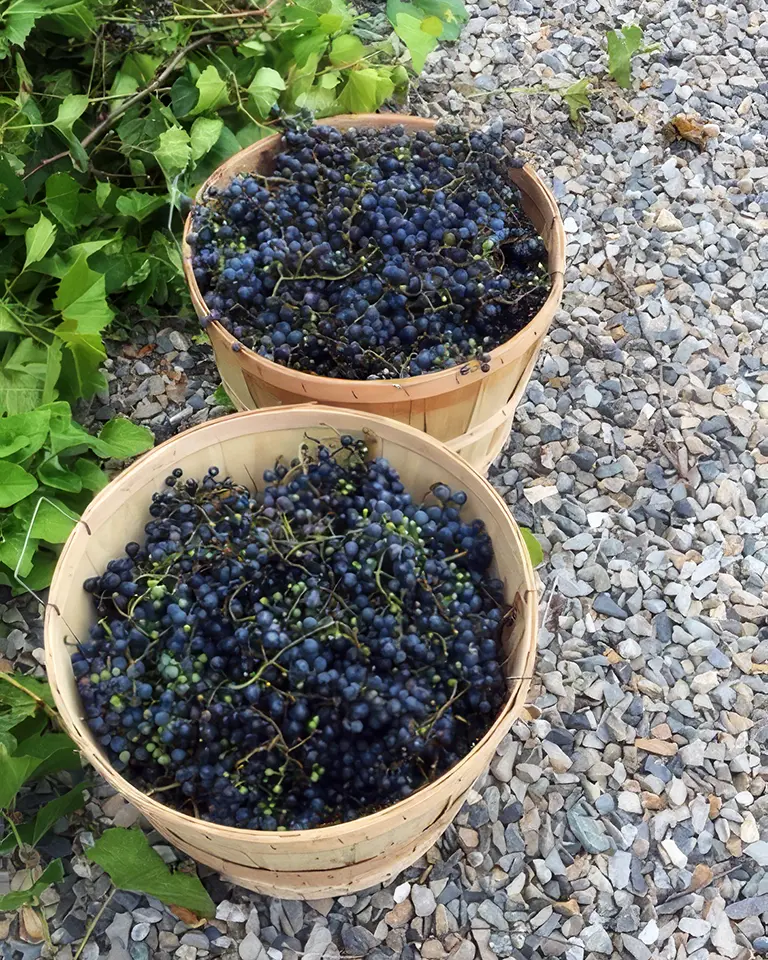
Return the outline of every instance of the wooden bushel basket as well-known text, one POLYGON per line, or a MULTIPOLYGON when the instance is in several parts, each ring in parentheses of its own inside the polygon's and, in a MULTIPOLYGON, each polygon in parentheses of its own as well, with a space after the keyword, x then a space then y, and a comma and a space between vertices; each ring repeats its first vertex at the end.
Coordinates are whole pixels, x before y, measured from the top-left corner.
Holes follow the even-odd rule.
MULTIPOLYGON (((510 178, 522 192, 522 206, 547 246, 551 287, 547 300, 531 321, 513 337, 491 352, 490 372, 483 373, 477 360, 469 363, 470 371, 462 376, 457 367, 415 377, 381 381, 348 380, 324 377, 288 368, 262 357, 245 347, 235 353, 231 348, 236 339, 215 321, 207 327, 222 381, 234 404, 242 410, 313 401, 388 417, 425 432, 448 445, 484 475, 503 448, 511 431, 513 415, 532 373, 543 340, 562 298, 565 263, 565 235, 556 200, 530 165, 509 170, 510 178)), ((280 148, 281 134, 275 134, 243 149, 219 167, 201 187, 197 199, 202 199, 210 186, 226 185, 237 173, 271 172, 273 159, 280 148)), ((437 121, 396 114, 344 115, 320 121, 340 129, 402 125, 413 131, 434 129, 437 121)), ((185 238, 191 230, 191 214, 185 225, 183 245, 184 271, 198 317, 210 314, 193 274, 192 252, 185 238)))
POLYGON ((308 404, 235 414, 195 427, 156 447, 127 469, 94 498, 68 539, 56 567, 45 622, 45 647, 48 678, 65 727, 91 765, 174 845, 241 886, 281 898, 308 899, 347 894, 390 880, 427 850, 450 824, 474 781, 486 770, 500 742, 523 705, 534 663, 537 626, 537 597, 532 567, 524 541, 504 502, 487 481, 476 474, 464 460, 424 433, 390 420, 346 410, 308 404), (347 823, 303 831, 271 832, 233 828, 201 821, 150 798, 115 771, 87 725, 70 660, 75 638, 85 638, 94 620, 92 598, 81 588, 85 578, 102 573, 110 559, 122 556, 126 542, 141 539, 152 495, 176 466, 189 477, 201 477, 212 464, 248 487, 281 455, 289 462, 305 438, 335 438, 340 432, 365 437, 372 455, 386 456, 399 471, 406 487, 420 498, 436 480, 467 491, 466 517, 484 519, 495 548, 495 574, 505 583, 505 597, 515 610, 503 640, 509 693, 502 711, 482 740, 456 765, 436 780, 384 810, 347 823))

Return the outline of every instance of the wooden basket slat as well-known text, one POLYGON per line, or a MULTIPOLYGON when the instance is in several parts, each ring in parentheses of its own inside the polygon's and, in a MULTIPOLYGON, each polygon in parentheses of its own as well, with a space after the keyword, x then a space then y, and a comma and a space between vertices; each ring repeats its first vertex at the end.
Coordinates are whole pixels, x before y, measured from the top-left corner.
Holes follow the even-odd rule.
POLYGON ((390 420, 346 410, 304 404, 236 414, 194 427, 147 453, 96 496, 64 546, 54 577, 45 622, 46 663, 52 691, 66 727, 95 769, 167 836, 203 860, 248 886, 273 895, 313 898, 362 889, 399 870, 444 830, 475 779, 486 769, 514 716, 522 708, 528 683, 525 679, 510 681, 506 706, 486 735, 456 766, 406 799, 379 812, 348 823, 302 832, 257 832, 204 823, 148 797, 111 768, 85 721, 70 661, 75 637, 86 637, 93 618, 91 599, 81 588, 84 578, 102 572, 107 560, 121 555, 126 542, 141 536, 152 494, 176 465, 188 476, 200 476, 213 464, 250 486, 279 454, 292 459, 306 435, 322 439, 344 431, 368 438, 372 454, 388 456, 413 494, 420 497, 438 479, 468 492, 467 516, 483 518, 495 545, 496 575, 504 581, 507 600, 517 605, 517 619, 503 642, 510 656, 510 676, 529 677, 535 651, 537 602, 533 573, 524 540, 499 495, 463 459, 423 432, 390 420))
MULTIPOLYGON (((555 199, 529 164, 522 168, 510 168, 509 177, 521 189, 522 205, 547 245, 551 288, 546 303, 523 330, 491 352, 490 372, 484 374, 476 362, 470 364, 471 372, 463 377, 454 369, 394 381, 355 381, 322 377, 278 365, 245 348, 232 352, 233 337, 218 323, 209 324, 208 331, 221 375, 234 403, 241 409, 311 401, 366 411, 408 423, 447 442, 483 474, 499 453, 509 433, 516 404, 507 402, 512 396, 519 399, 533 369, 529 359, 537 354, 562 297, 565 262, 565 235, 555 199), (492 397, 506 395, 506 432, 495 426, 488 429, 483 439, 473 431, 499 410, 495 403, 484 403, 476 394, 485 386, 492 397)), ((199 197, 211 186, 227 183, 238 173, 271 171, 274 154, 280 149, 279 133, 245 148, 220 166, 200 189, 199 197)), ((394 114, 329 117, 321 122, 343 129, 354 127, 383 127, 400 124, 411 130, 433 130, 436 121, 394 114)), ((201 318, 209 313, 194 276, 187 236, 191 226, 191 216, 185 226, 183 246, 184 269, 195 309, 201 318)))

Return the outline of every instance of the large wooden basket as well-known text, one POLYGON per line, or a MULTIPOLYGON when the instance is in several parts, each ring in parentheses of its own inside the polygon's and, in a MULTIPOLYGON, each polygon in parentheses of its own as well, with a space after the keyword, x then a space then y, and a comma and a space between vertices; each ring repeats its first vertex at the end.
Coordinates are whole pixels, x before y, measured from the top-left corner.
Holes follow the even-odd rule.
POLYGON ((487 769, 496 748, 523 704, 535 657, 537 599, 533 571, 525 544, 506 506, 488 482, 476 474, 465 461, 426 434, 384 418, 313 404, 237 414, 198 426, 158 446, 125 471, 91 502, 65 545, 55 571, 45 623, 46 664, 52 691, 66 729, 91 764, 173 844, 237 884, 274 896, 298 899, 340 895, 388 881, 424 853, 450 824, 475 779, 487 769), (502 712, 486 735, 460 763, 436 780, 393 806, 349 823, 295 832, 260 832, 207 823, 174 810, 145 795, 112 768, 86 723, 69 658, 76 638, 85 638, 94 618, 91 598, 82 588, 83 579, 101 573, 109 560, 122 555, 125 543, 141 537, 152 496, 172 469, 180 466, 187 476, 200 477, 212 464, 248 486, 281 455, 292 459, 305 435, 334 437, 337 431, 366 437, 373 454, 388 456, 409 489, 419 497, 437 480, 468 491, 467 516, 483 518, 494 541, 497 575, 504 581, 507 598, 516 614, 504 639, 509 695, 502 712))
MULTIPOLYGON (((500 453, 510 434, 514 412, 531 376, 543 340, 562 298, 565 263, 565 236, 556 201, 530 165, 509 169, 509 177, 521 189, 523 206, 547 246, 551 288, 545 304, 524 329, 491 353, 490 372, 483 373, 478 362, 470 363, 470 372, 462 376, 455 368, 411 378, 385 381, 362 381, 328 378, 287 368, 262 357, 247 348, 233 352, 234 338, 217 322, 207 327, 224 387, 240 410, 313 401, 385 416, 411 425, 446 443, 483 474, 500 453)), ((209 187, 228 183, 236 174, 256 171, 268 173, 282 137, 278 133, 243 149, 218 168, 197 193, 200 200, 209 187)), ((341 129, 401 124, 412 130, 433 129, 436 121, 394 114, 344 115, 321 121, 341 129)), ((185 238, 191 229, 191 214, 185 225, 183 245, 184 270, 196 312, 202 319, 210 314, 196 281, 191 260, 192 252, 185 238)))

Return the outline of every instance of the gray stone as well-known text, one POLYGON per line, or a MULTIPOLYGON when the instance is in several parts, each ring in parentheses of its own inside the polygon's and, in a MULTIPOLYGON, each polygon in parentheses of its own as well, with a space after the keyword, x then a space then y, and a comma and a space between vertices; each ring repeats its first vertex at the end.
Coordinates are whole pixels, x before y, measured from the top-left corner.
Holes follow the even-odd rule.
POLYGON ((416 915, 420 917, 430 916, 435 911, 436 905, 435 897, 431 889, 428 887, 415 884, 411 890, 411 900, 413 904, 416 915))
POLYGON ((618 605, 608 593, 601 593, 596 596, 593 602, 593 609, 598 613, 610 617, 614 617, 620 620, 626 620, 629 616, 628 612, 618 605))
POLYGON ((268 956, 266 951, 258 936, 254 933, 248 932, 238 945, 238 953, 241 960, 268 960, 268 956))

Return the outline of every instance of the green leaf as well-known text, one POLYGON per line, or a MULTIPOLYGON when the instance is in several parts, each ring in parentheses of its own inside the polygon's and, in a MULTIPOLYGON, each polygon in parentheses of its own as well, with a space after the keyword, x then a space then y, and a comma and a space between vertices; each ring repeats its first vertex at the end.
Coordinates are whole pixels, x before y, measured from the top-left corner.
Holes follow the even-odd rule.
POLYGON ((22 500, 37 489, 38 484, 33 476, 17 464, 0 459, 0 508, 6 508, 22 500))
POLYGON ((47 405, 44 411, 48 414, 50 425, 50 438, 48 446, 53 455, 58 455, 63 453, 84 452, 89 449, 92 437, 85 429, 72 420, 71 407, 64 401, 59 401, 47 405))
POLYGON ((8 809, 13 802, 17 793, 41 761, 37 758, 28 756, 12 757, 4 744, 0 744, 0 809, 8 809))
POLYGON ((72 740, 66 734, 46 732, 26 739, 18 744, 16 755, 28 757, 36 760, 38 764, 32 772, 33 777, 37 779, 64 770, 73 770, 80 769, 81 765, 79 754, 72 740))
POLYGON ((64 879, 64 872, 61 860, 54 860, 48 866, 37 881, 26 890, 12 891, 0 897, 0 911, 13 911, 26 904, 36 901, 43 892, 52 884, 59 883, 64 879))
POLYGON ((0 334, 5 333, 25 333, 24 327, 20 323, 5 305, 0 302, 0 334))
POLYGON ((11 678, 17 684, 21 678, 18 674, 10 678, 4 674, 5 681, 0 683, 0 731, 6 732, 19 730, 19 725, 28 718, 32 717, 38 710, 38 702, 26 692, 10 682, 11 678))
POLYGON ((142 830, 115 827, 107 830, 93 846, 85 851, 88 858, 99 864, 109 875, 114 885, 119 888, 153 896, 165 903, 183 906, 201 916, 213 916, 216 908, 198 877, 180 872, 172 873, 159 855, 151 847, 142 830))
POLYGON ((265 118, 278 99, 280 92, 286 89, 286 85, 281 75, 274 69, 267 67, 260 67, 247 89, 260 115, 265 118))
POLYGON ((609 73, 622 88, 629 88, 631 84, 631 59, 634 54, 642 49, 643 41, 643 30, 637 25, 622 26, 620 35, 613 30, 608 31, 607 36, 608 62, 609 73))
POLYGON ((24 187, 21 179, 5 157, 0 157, 0 207, 6 210, 10 210, 14 208, 20 200, 24 199, 24 187))
POLYGON ((22 270, 26 269, 30 264, 40 261, 45 255, 53 244, 56 236, 56 226, 42 213, 36 223, 25 232, 26 258, 22 270))
POLYGON ((200 94, 198 89, 195 83, 185 75, 181 75, 174 83, 171 89, 171 104, 174 115, 178 118, 186 117, 195 107, 198 101, 200 94))
POLYGON ((96 333, 103 329, 113 319, 114 311, 107 305, 104 275, 90 269, 87 262, 88 252, 82 249, 61 279, 53 304, 67 322, 56 329, 56 334, 67 340, 61 333, 96 333))
POLYGON ((189 163, 191 153, 190 138, 186 131, 180 126, 173 126, 160 135, 155 155, 158 162, 167 176, 171 178, 184 171, 189 163))
POLYGON ((443 23, 437 16, 429 16, 424 19, 421 24, 421 30, 431 36, 438 38, 443 34, 443 23))
POLYGON ((103 458, 113 458, 123 460, 137 455, 151 448, 154 443, 154 436, 149 428, 135 424, 128 419, 120 417, 112 420, 105 424, 97 438, 91 438, 90 442, 91 448, 97 455, 103 458))
POLYGON ((421 73, 427 57, 436 47, 438 42, 437 37, 422 28, 424 21, 408 13, 399 12, 396 17, 394 25, 395 32, 405 43, 411 56, 413 68, 416 73, 421 73))
MULTIPOLYGON (((78 474, 61 464, 57 456, 52 456, 42 463, 37 470, 37 475, 41 482, 50 487, 72 493, 79 493, 82 489, 82 481, 78 474)), ((0 465, 0 474, 2 469, 0 465)))
POLYGON ((342 65, 347 66, 353 65, 360 61, 365 55, 365 48, 360 39, 352 35, 342 35, 333 40, 329 53, 329 58, 331 63, 336 66, 342 65))
POLYGON ((31 537, 53 544, 59 544, 65 542, 77 522, 72 510, 52 498, 43 498, 33 496, 18 504, 14 509, 14 516, 29 528, 31 523, 31 537))
POLYGON ((82 807, 84 803, 83 795, 85 788, 85 784, 79 784, 69 791, 46 804, 38 811, 32 824, 32 846, 36 845, 49 831, 60 818, 74 812, 82 807))
POLYGON ((213 64, 209 64, 197 79, 196 84, 199 93, 199 97, 196 105, 192 112, 193 115, 215 110, 229 103, 229 99, 226 82, 222 79, 217 69, 213 64))
POLYGON ((584 123, 581 113, 590 108, 589 89, 593 80, 589 78, 582 78, 561 92, 562 98, 568 107, 570 120, 577 129, 583 129, 584 123))
MULTIPOLYGON (((16 585, 14 596, 31 590, 40 591, 50 586, 57 561, 57 556, 48 550, 38 548, 33 557, 32 566, 28 574, 22 577, 23 585, 16 585)), ((68 764, 61 763, 54 765, 54 769, 77 769, 77 764, 68 764)), ((53 772, 46 769, 46 772, 53 772)))
POLYGON ((108 484, 108 478, 104 472, 100 469, 96 463, 86 458, 80 457, 75 463, 73 469, 80 479, 82 488, 96 493, 108 484))
MULTIPOLYGON (((38 547, 38 540, 26 537, 27 527, 12 516, 3 526, 0 536, 0 563, 5 565, 12 572, 18 568, 18 575, 23 578, 29 575, 33 567, 35 553, 38 547)), ((0 730, 2 729, 3 719, 0 713, 0 730)))
POLYGON ((531 530, 525 527, 519 527, 524 540, 534 567, 543 562, 544 556, 542 548, 539 542, 531 530))
POLYGON ((198 117, 194 122, 190 131, 191 151, 192 159, 197 161, 209 152, 218 140, 225 123, 219 118, 198 117))
POLYGON ((463 0, 414 0, 413 6, 426 16, 434 16, 440 19, 443 25, 441 40, 446 41, 454 41, 458 39, 462 25, 468 21, 469 15, 463 0))
POLYGON ((69 229, 74 229, 79 223, 77 216, 80 188, 77 182, 68 174, 61 172, 50 175, 46 181, 46 205, 55 218, 64 226, 69 229))
POLYGON ((50 403, 54 398, 56 394, 56 386, 60 375, 62 364, 62 357, 63 345, 59 339, 54 339, 52 343, 48 346, 45 376, 43 383, 42 403, 50 403))
POLYGON ((46 376, 47 352, 45 346, 28 337, 21 339, 11 339, 0 362, 0 414, 16 415, 31 412, 42 403, 46 376))
POLYGON ((117 198, 116 207, 119 213, 141 222, 148 218, 152 213, 166 205, 168 196, 164 193, 154 195, 137 190, 130 190, 117 198))
POLYGON ((213 397, 214 403, 219 406, 223 407, 228 410, 234 412, 236 408, 222 383, 214 391, 213 397))
POLYGON ((48 435, 50 427, 50 411, 46 409, 37 409, 31 412, 0 418, 0 448, 2 456, 7 457, 13 452, 9 449, 13 444, 19 452, 18 461, 26 459, 42 448, 48 435), (18 438, 24 438, 25 442, 22 446, 18 446, 18 438))
POLYGON ((394 90, 394 86, 388 76, 375 68, 366 69, 350 71, 348 80, 337 101, 336 106, 339 113, 362 113, 375 112, 394 90))
POLYGON ((56 129, 60 131, 69 145, 73 158, 82 170, 87 165, 88 158, 79 140, 73 133, 73 125, 89 106, 89 99, 86 95, 70 94, 60 104, 57 115, 52 124, 56 129))

